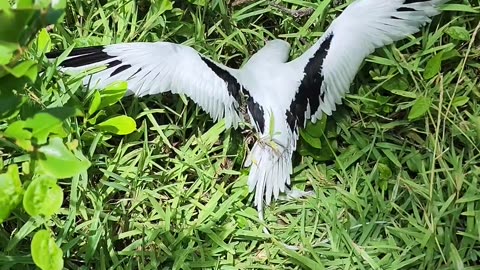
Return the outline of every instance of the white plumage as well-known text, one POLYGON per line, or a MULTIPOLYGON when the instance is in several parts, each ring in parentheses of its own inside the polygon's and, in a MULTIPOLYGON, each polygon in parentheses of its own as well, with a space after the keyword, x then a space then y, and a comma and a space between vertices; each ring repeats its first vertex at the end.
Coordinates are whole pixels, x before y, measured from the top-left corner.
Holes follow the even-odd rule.
MULTIPOLYGON (((286 190, 292 171, 292 155, 296 148, 298 129, 304 127, 307 120, 316 121, 324 114, 330 115, 347 91, 364 58, 378 48, 417 32, 421 26, 428 22, 430 17, 438 13, 437 7, 448 0, 358 0, 350 5, 330 26, 319 40, 300 57, 288 62, 290 46, 287 42, 279 40, 270 41, 240 69, 232 69, 212 61, 186 46, 164 42, 150 43, 127 43, 80 49, 75 49, 60 66, 64 72, 81 72, 95 67, 106 66, 104 70, 84 79, 92 87, 101 88, 115 81, 127 80, 130 93, 139 96, 156 94, 168 91, 185 94, 204 109, 214 120, 225 118, 227 126, 237 127, 242 118, 241 108, 246 106, 251 122, 258 134, 258 138, 244 164, 251 168, 248 181, 249 191, 255 191, 255 204, 261 216, 264 204, 268 204, 286 190)), ((56 58, 61 53, 50 53, 49 58, 56 58)))

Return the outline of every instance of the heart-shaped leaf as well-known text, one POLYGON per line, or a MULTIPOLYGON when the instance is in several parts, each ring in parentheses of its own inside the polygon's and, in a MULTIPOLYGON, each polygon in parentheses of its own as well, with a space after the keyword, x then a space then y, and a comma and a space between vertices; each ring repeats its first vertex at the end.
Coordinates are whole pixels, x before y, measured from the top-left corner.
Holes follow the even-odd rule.
POLYGON ((4 136, 13 139, 15 143, 16 144, 22 148, 28 151, 32 151, 35 149, 34 148, 31 141, 32 136, 31 132, 25 129, 25 121, 20 121, 20 120, 14 122, 8 126, 4 133, 4 136))
POLYGON ((27 213, 31 216, 36 216, 40 215, 48 217, 56 213, 60 210, 63 200, 63 191, 60 186, 57 185, 57 180, 51 177, 47 176, 41 176, 41 177, 34 179, 27 188, 25 195, 23 199, 23 206, 27 213))
POLYGON ((36 232, 32 240, 31 245, 31 252, 34 263, 42 270, 59 270, 63 269, 64 262, 63 261, 63 254, 62 250, 58 247, 50 232, 46 230, 41 230, 36 232))
POLYGON ((443 52, 439 52, 428 61, 423 75, 425 79, 429 79, 432 78, 440 72, 443 58, 443 52))
POLYGON ((98 109, 103 109, 101 108, 107 107, 114 104, 124 97, 126 93, 128 87, 128 83, 121 81, 123 82, 116 82, 107 86, 106 88, 100 91, 101 101, 98 107, 98 109))
POLYGON ((58 108, 53 108, 45 110, 34 115, 33 118, 30 118, 25 121, 25 128, 28 128, 32 130, 32 136, 37 139, 37 144, 45 144, 50 133, 53 133, 63 137, 67 135, 63 127, 63 122, 67 119, 73 116, 81 114, 74 108, 70 107, 60 107, 58 108))
POLYGON ((458 26, 451 26, 445 30, 445 34, 446 33, 452 38, 457 40, 468 41, 470 40, 470 34, 468 30, 464 27, 458 26))
POLYGON ((5 120, 10 119, 18 115, 23 103, 26 101, 26 98, 22 96, 13 94, 11 91, 0 91, 0 120, 5 120))
POLYGON ((93 94, 93 96, 88 110, 88 114, 91 115, 96 112, 99 108, 101 103, 101 96, 99 92, 97 91, 96 90, 93 94))
POLYGON ((18 169, 17 165, 9 165, 7 172, 3 174, 0 174, 0 224, 9 216, 11 211, 16 207, 21 200, 24 191, 19 176, 18 169))
POLYGON ((41 52, 45 52, 50 51, 51 45, 51 40, 49 35, 46 29, 44 27, 40 32, 37 39, 37 49, 41 52))
MULTIPOLYGON (((30 76, 29 70, 31 70, 33 66, 34 68, 35 66, 35 71, 37 70, 36 67, 36 63, 32 60, 27 60, 19 63, 12 68, 5 66, 4 67, 8 72, 17 78, 19 78, 23 76, 27 76, 28 77, 34 81, 35 79, 30 76)), ((33 77, 36 77, 36 73, 35 76, 33 77)))
POLYGON ((431 103, 431 99, 427 97, 419 97, 415 102, 408 116, 409 121, 410 120, 414 120, 424 115, 430 109, 431 103))
POLYGON ((136 122, 130 117, 122 115, 123 116, 119 116, 111 118, 95 126, 99 130, 111 133, 118 135, 124 135, 129 134, 135 131, 136 129, 136 122))
POLYGON ((307 132, 301 129, 300 134, 304 141, 314 148, 318 149, 322 149, 321 140, 319 137, 314 137, 307 132))
POLYGON ((43 171, 54 177, 58 179, 67 178, 74 176, 86 170, 90 166, 90 162, 78 151, 75 156, 64 144, 61 138, 51 138, 48 145, 40 147, 38 151, 42 154, 38 160, 38 164, 43 171))

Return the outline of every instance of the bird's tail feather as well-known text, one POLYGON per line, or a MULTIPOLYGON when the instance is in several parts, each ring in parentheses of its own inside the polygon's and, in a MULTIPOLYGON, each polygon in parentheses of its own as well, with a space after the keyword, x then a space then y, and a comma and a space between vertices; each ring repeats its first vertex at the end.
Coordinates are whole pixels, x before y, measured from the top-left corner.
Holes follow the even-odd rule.
POLYGON ((251 167, 248 182, 250 192, 255 190, 254 203, 260 215, 263 211, 264 201, 267 206, 271 203, 272 198, 277 199, 280 193, 285 192, 285 187, 290 184, 290 176, 292 172, 292 162, 291 158, 292 154, 292 150, 281 146, 272 141, 267 143, 260 140, 256 142, 246 160, 245 165, 247 167, 251 167))

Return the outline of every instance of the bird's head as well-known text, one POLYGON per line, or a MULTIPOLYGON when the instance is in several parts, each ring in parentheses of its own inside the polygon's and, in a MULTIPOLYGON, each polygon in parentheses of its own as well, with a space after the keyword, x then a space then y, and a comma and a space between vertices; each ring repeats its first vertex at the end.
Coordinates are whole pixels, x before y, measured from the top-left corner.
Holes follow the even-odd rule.
POLYGON ((278 39, 267 41, 264 47, 252 56, 251 60, 257 61, 257 60, 273 62, 285 63, 289 57, 290 45, 288 42, 278 39))
POLYGON ((275 48, 281 50, 285 50, 289 51, 290 49, 290 44, 287 42, 283 40, 279 39, 275 39, 273 40, 269 40, 265 41, 265 47, 270 47, 275 48))

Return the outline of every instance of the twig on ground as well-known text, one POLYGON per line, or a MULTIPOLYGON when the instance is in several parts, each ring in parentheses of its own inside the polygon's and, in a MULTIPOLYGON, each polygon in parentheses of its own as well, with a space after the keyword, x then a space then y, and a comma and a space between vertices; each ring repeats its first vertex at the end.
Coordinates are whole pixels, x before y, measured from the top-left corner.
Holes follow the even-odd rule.
POLYGON ((248 4, 259 0, 236 0, 230 5, 233 7, 239 6, 241 5, 248 4))
MULTIPOLYGON (((277 4, 273 2, 268 2, 269 5, 277 9, 286 14, 291 16, 296 20, 302 19, 304 17, 309 16, 313 14, 314 10, 313 8, 304 8, 299 10, 295 10, 289 9, 281 5, 277 4)), ((259 0, 236 0, 230 5, 233 7, 252 3, 259 0)))
POLYGON ((306 8, 298 10, 292 10, 278 4, 271 2, 268 4, 275 8, 286 14, 287 14, 293 17, 297 20, 301 19, 304 17, 309 16, 313 14, 314 10, 313 8, 306 8))

